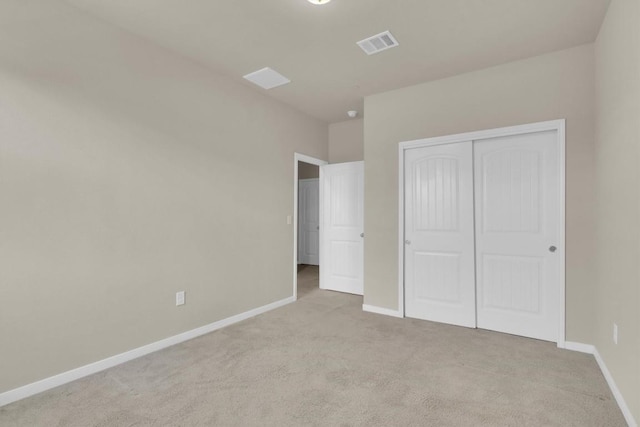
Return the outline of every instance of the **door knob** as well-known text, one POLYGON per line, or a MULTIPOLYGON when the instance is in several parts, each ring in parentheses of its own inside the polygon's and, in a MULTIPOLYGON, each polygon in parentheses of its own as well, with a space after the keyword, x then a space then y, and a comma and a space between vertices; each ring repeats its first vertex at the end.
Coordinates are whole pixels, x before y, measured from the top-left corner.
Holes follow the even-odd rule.
POLYGON ((556 246, 550 246, 549 249, 550 252, 553 253, 557 250, 556 246))
POLYGON ((319 226, 317 226, 316 229, 319 230, 319 226))
POLYGON ((405 240, 405 244, 407 245, 411 245, 411 241, 409 240, 405 240))
POLYGON ((364 238, 364 233, 361 233, 360 236, 362 238, 364 238))

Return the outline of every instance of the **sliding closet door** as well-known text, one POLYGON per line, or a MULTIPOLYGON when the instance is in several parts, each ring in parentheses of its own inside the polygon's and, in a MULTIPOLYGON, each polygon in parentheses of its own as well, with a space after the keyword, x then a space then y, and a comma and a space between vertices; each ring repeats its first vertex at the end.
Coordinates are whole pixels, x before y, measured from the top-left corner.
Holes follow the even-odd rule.
POLYGON ((405 316, 475 328, 474 251, 472 141, 460 143, 432 146, 407 150, 405 156, 405 316))
POLYGON ((560 285, 559 268, 562 261, 555 251, 559 241, 560 223, 559 213, 560 175, 556 130, 483 140, 474 143, 475 158, 477 301, 477 323, 479 328, 487 329, 556 342, 558 336, 558 307, 560 285))

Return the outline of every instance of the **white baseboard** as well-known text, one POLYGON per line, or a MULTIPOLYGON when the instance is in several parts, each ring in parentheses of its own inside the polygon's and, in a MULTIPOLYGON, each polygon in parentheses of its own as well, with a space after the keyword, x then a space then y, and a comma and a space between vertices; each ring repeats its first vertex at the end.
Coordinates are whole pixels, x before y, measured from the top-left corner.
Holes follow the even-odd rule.
POLYGON ((594 345, 585 344, 573 342, 565 342, 565 349, 594 355, 599 367, 601 370, 618 404, 629 427, 639 427, 633 416, 628 406, 616 384, 604 361, 600 355, 597 349, 594 345))
POLYGON ((203 335, 244 320, 286 305, 295 301, 294 296, 254 309, 165 339, 107 358, 69 371, 29 384, 0 394, 0 407, 73 381, 163 349, 203 335))
POLYGON ((592 345, 575 342, 566 341, 563 347, 560 347, 572 351, 590 354, 594 354, 596 348, 592 345))
POLYGON ((613 394, 621 410, 629 427, 639 427, 635 420, 631 412, 615 382, 604 361, 597 350, 594 346, 594 355, 597 362, 613 394))
POLYGON ((370 305, 363 304, 362 309, 366 312, 374 313, 393 317, 402 318, 405 316, 401 315, 399 311, 370 305))

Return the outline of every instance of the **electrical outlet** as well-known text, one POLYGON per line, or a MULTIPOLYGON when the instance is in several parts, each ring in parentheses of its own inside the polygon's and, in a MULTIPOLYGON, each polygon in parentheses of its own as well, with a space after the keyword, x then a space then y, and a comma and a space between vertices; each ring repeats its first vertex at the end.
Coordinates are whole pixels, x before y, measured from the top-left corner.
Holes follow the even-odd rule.
POLYGON ((613 325, 613 340, 616 345, 618 344, 618 326, 615 322, 613 325))
POLYGON ((291 225, 292 223, 292 216, 290 215, 288 215, 286 219, 287 223, 287 225, 291 225))
POLYGON ((180 291, 176 293, 176 306, 180 306, 185 304, 185 291, 180 291))

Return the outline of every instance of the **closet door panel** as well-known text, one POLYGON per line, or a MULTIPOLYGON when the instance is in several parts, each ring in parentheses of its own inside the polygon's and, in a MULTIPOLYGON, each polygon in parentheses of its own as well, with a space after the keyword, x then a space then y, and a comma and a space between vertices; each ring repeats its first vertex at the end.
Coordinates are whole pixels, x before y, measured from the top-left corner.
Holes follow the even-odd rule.
POLYGON ((559 257, 553 252, 558 240, 559 167, 558 162, 556 132, 552 131, 497 138, 479 141, 474 144, 475 182, 477 317, 478 327, 551 341, 557 341, 557 325, 559 277, 559 257))
POLYGON ((432 146, 405 151, 405 316, 471 327, 475 326, 474 251, 472 142, 432 146))

